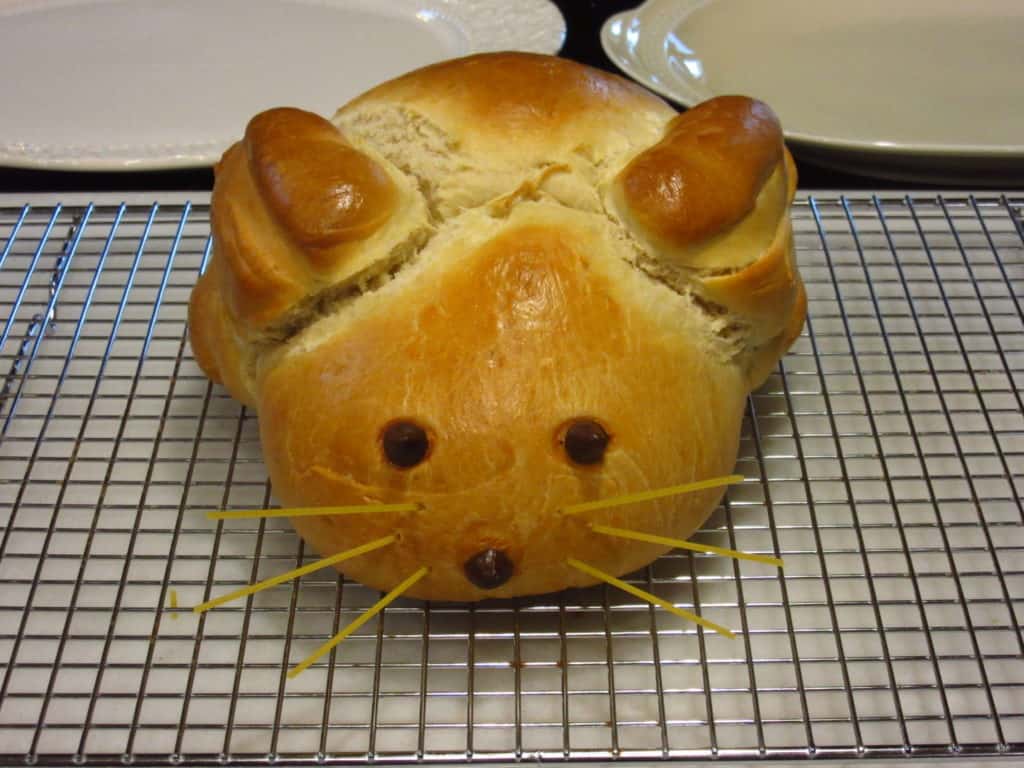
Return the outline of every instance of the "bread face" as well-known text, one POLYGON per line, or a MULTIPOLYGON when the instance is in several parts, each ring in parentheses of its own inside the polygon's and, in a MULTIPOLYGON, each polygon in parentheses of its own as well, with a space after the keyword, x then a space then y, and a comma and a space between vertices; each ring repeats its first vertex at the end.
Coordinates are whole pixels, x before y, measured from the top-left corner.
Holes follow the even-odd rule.
POLYGON ((593 522, 685 539, 704 522, 722 493, 714 490, 576 515, 559 513, 567 505, 727 474, 734 466, 746 395, 765 378, 803 326, 805 299, 794 261, 788 212, 796 177, 774 116, 764 105, 738 96, 715 100, 679 116, 664 103, 624 80, 553 57, 494 53, 438 64, 377 87, 340 110, 331 123, 292 109, 258 115, 218 167, 213 202, 214 257, 194 290, 189 312, 193 349, 206 374, 258 411, 264 456, 277 496, 286 507, 415 502, 417 511, 294 518, 295 530, 325 557, 393 533, 395 544, 341 564, 344 573, 375 588, 390 589, 423 565, 430 571, 408 594, 429 599, 469 600, 540 593, 593 582, 565 563, 571 556, 617 576, 645 565, 664 551, 662 546, 607 537, 589 529, 593 522))

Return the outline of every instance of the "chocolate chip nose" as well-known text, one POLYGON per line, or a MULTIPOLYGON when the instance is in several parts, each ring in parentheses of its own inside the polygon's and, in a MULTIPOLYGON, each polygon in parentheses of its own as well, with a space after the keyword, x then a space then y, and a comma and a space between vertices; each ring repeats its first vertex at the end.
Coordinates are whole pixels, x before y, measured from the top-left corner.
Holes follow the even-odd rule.
POLYGON ((489 548, 478 553, 467 559, 463 566, 467 579, 472 583, 482 589, 494 589, 507 582, 514 573, 514 565, 512 561, 504 551, 499 549, 489 548))

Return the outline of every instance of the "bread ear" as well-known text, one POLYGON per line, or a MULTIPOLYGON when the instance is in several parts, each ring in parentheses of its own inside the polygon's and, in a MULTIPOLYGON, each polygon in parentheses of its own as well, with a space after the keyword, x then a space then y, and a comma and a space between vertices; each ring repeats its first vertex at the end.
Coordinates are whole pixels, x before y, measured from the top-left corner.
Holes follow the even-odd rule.
POLYGON ((630 209, 633 222, 648 239, 673 249, 697 244, 736 224, 752 210, 761 189, 782 158, 782 132, 778 119, 764 103, 742 96, 722 96, 703 103, 674 118, 668 125, 663 139, 634 158, 618 175, 615 182, 623 204, 630 209))
POLYGON ((349 144, 335 126, 317 115, 292 108, 278 108, 261 113, 251 120, 244 135, 250 170, 266 202, 278 220, 298 243, 309 248, 323 248, 365 237, 379 227, 393 210, 396 198, 395 186, 383 168, 375 161, 349 144))
POLYGON ((807 299, 795 264, 789 208, 796 190, 796 168, 784 144, 780 122, 766 105, 747 97, 725 96, 705 102, 671 120, 660 142, 636 156, 615 178, 610 188, 612 206, 636 238, 647 246, 645 267, 681 292, 693 296, 701 306, 724 316, 723 327, 729 328, 751 389, 759 385, 802 329, 807 299))
POLYGON ((216 167, 211 206, 213 257, 190 302, 190 327, 200 364, 212 379, 224 382, 234 397, 248 403, 253 402, 259 361, 264 346, 286 335, 325 292, 330 292, 368 272, 387 269, 394 257, 392 251, 419 229, 426 217, 398 173, 351 144, 330 122, 314 114, 288 107, 263 112, 250 120, 243 139, 228 149, 216 167))

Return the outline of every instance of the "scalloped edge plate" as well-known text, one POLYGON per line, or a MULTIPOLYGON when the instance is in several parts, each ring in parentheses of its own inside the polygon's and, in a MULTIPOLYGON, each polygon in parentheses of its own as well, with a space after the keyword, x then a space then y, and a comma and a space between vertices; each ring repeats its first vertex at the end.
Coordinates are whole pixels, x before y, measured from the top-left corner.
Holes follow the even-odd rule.
POLYGON ((0 3, 0 70, 7 73, 0 83, 0 165, 47 170, 154 170, 212 165, 243 130, 250 116, 273 106, 296 106, 330 117, 341 105, 375 84, 436 61, 487 51, 516 50, 553 54, 561 48, 567 30, 559 9, 546 0, 283 0, 10 0, 0 3))

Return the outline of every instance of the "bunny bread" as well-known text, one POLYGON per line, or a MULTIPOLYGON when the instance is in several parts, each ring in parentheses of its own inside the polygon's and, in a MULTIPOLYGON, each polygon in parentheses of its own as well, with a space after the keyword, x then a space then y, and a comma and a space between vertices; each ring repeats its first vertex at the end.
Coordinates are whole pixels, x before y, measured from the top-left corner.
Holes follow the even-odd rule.
POLYGON ((191 296, 189 318, 194 356, 208 376, 258 413, 262 448, 276 496, 288 507, 311 507, 414 502, 415 510, 295 517, 292 525, 324 557, 390 535, 394 543, 338 565, 346 575, 376 589, 391 589, 416 569, 428 569, 408 595, 428 599, 468 601, 542 593, 596 582, 566 561, 572 557, 616 576, 643 567, 668 549, 663 545, 599 535, 592 522, 685 539, 703 523, 721 498, 721 488, 572 515, 561 512, 568 505, 724 475, 734 468, 746 398, 768 375, 803 327, 806 301, 794 259, 789 211, 797 180, 778 121, 767 105, 742 97, 719 97, 679 114, 661 100, 623 79, 555 57, 508 53, 479 55, 436 64, 380 85, 343 107, 331 121, 287 107, 258 114, 218 164, 212 202, 213 257, 191 296))

